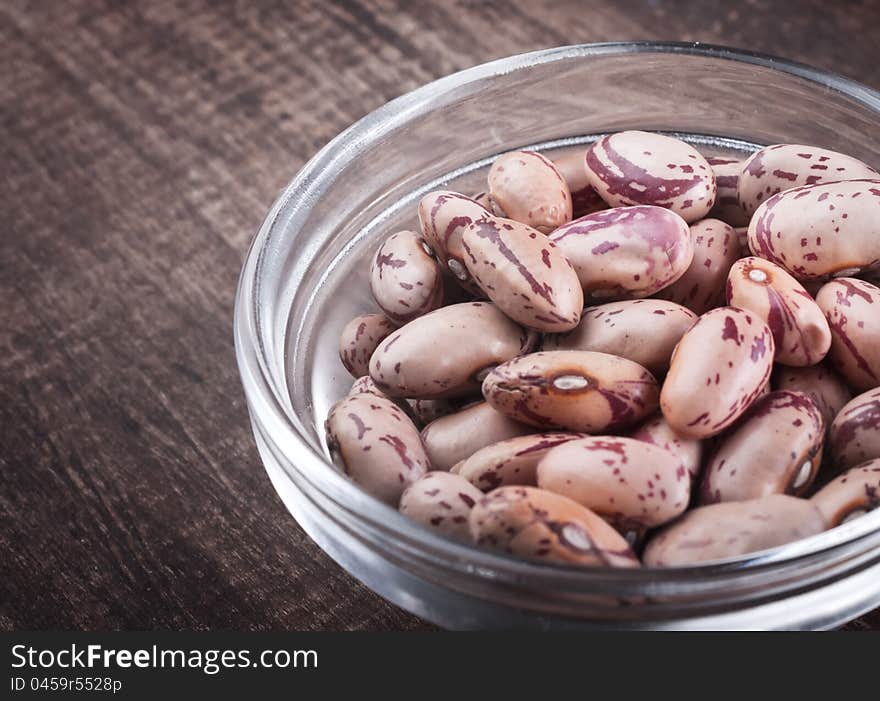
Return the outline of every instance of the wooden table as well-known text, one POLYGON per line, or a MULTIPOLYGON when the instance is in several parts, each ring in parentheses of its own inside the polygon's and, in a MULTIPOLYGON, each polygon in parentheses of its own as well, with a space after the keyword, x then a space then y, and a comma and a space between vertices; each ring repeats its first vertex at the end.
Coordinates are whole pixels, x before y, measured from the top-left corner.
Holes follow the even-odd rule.
MULTIPOLYGON (((3 173, 0 206, 5 227, 0 245, 0 519, 0 629, 421 629, 429 626, 377 597, 340 570, 305 536, 275 496, 254 448, 234 359, 231 326, 234 289, 244 251, 276 193, 317 149, 354 120, 401 93, 450 72, 508 54, 561 44, 627 39, 701 40, 768 52, 831 69, 880 88, 877 55, 877 4, 806 1, 783 15, 775 9, 792 3, 672 2, 404 2, 352 0, 254 2, 69 0, 61 4, 9 0, 0 7, 0 136, 3 173), (270 166, 282 154, 287 166, 270 166)), ((880 628, 876 611, 850 627, 880 628)))

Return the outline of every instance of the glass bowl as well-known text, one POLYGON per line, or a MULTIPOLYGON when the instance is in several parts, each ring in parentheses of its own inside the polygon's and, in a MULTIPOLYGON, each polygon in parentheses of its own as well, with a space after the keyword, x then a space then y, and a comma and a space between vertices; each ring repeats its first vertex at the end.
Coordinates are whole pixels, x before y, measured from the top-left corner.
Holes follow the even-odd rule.
POLYGON ((748 152, 758 145, 780 142, 806 143, 842 151, 876 165, 880 160, 880 93, 841 77, 766 56, 696 44, 638 42, 563 47, 501 59, 445 77, 386 104, 341 133, 304 166, 275 202, 247 253, 237 292, 234 325, 237 358, 258 449, 273 485, 299 524, 335 561, 379 594, 419 616, 449 628, 520 627, 544 629, 637 628, 832 628, 880 604, 880 510, 803 541, 740 558, 685 568, 625 570, 581 569, 524 561, 450 540, 404 517, 358 488, 329 463, 322 426, 332 402, 346 393, 352 381, 337 359, 337 339, 342 326, 355 315, 373 310, 368 289, 368 260, 379 240, 391 230, 416 227, 416 204, 423 193, 442 186, 468 193, 482 190, 487 165, 498 153, 517 148, 553 151, 593 140, 604 133, 629 129, 655 130, 680 135, 708 153, 748 152))

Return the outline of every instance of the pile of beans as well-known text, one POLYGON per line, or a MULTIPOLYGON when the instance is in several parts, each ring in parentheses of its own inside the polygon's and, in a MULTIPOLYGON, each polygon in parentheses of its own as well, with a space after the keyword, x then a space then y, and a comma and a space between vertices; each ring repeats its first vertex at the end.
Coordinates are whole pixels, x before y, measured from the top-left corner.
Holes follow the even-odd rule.
POLYGON ((332 459, 365 490, 410 517, 448 536, 523 557, 577 565, 674 566, 738 556, 819 533, 880 505, 880 289, 875 285, 880 269, 880 174, 867 164, 833 151, 800 145, 769 145, 742 161, 705 157, 688 143, 660 134, 631 131, 614 134, 554 161, 536 152, 516 151, 499 156, 488 173, 488 191, 471 197, 451 191, 430 192, 418 204, 419 231, 398 231, 383 241, 372 260, 369 285, 380 312, 356 317, 343 329, 340 342, 341 363, 357 379, 348 396, 335 403, 325 424, 332 459))

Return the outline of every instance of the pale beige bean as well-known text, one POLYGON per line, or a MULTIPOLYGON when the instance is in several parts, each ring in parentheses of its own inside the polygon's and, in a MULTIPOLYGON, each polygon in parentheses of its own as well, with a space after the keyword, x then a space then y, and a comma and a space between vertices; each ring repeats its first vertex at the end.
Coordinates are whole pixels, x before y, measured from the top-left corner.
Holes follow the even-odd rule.
POLYGON ((852 397, 852 393, 839 375, 824 362, 809 367, 797 368, 785 366, 778 366, 774 374, 772 385, 775 390, 794 390, 801 391, 809 395, 816 403, 822 413, 826 427, 830 427, 832 422, 837 414, 852 397))
POLYGON ((576 274, 569 262, 547 237, 526 225, 512 220, 492 217, 487 215, 468 226, 463 235, 463 244, 466 252, 465 263, 470 274, 484 292, 508 317, 529 328, 547 332, 569 331, 577 325, 583 306, 583 293, 576 274))
POLYGON ((385 314, 399 325, 440 307, 443 300, 443 283, 441 269, 431 250, 421 235, 408 231, 402 231, 387 238, 378 249, 373 259, 370 271, 370 284, 374 299, 385 314))
POLYGON ((851 387, 858 391, 865 391, 880 386, 880 288, 861 280, 850 278, 838 278, 824 285, 817 294, 816 301, 824 313, 831 329, 832 342, 828 361, 844 378, 851 387))
POLYGON ((666 373, 673 350, 683 334, 696 322, 697 315, 679 304, 653 299, 641 299, 607 303, 584 310, 579 325, 567 334, 549 335, 544 338, 542 349, 546 351, 559 350, 585 350, 617 355, 642 365, 656 376, 666 373))
POLYGON ((706 467, 701 488, 700 503, 705 504, 727 501, 744 501, 774 494, 804 495, 812 485, 821 463, 825 431, 824 420, 816 403, 805 393, 785 390, 770 393, 757 400, 744 419, 729 433, 724 436, 706 467))
POLYGON ((675 213, 659 207, 647 206, 612 208, 582 217, 559 228, 550 235, 550 239, 571 263, 587 298, 596 301, 640 298, 650 296, 679 279, 689 267, 693 259, 694 251, 690 232, 685 221, 675 213))
POLYGON ((333 406, 325 423, 328 446, 332 457, 348 476, 368 493, 396 508, 404 490, 431 468, 417 429, 403 411, 388 399, 373 394, 361 393, 344 397, 333 406))
POLYGON ((751 217, 763 201, 780 192, 799 186, 858 179, 871 179, 879 177, 877 171, 861 161, 840 153, 816 147, 794 144, 776 144, 760 149, 744 162, 739 175, 737 196, 741 207, 747 217, 751 217))
POLYGON ((559 428, 588 433, 601 433, 630 426, 657 409, 658 385, 651 373, 636 363, 613 355, 584 351, 550 351, 526 355, 498 366, 486 378, 483 385, 483 394, 489 404, 514 419, 546 429, 559 428))
POLYGON ((776 547, 820 533, 827 528, 826 521, 819 509, 811 501, 785 495, 777 494, 750 501, 719 503, 690 510, 678 520, 660 530, 648 543, 643 555, 644 564, 650 566, 682 566, 737 557, 776 547))
POLYGON ((775 362, 800 367, 815 365, 825 357, 831 345, 831 331, 823 312, 803 286, 784 269, 768 261, 755 257, 739 259, 731 268, 727 281, 727 301, 729 305, 752 311, 765 321, 773 333, 776 351, 775 362))
POLYGON ((551 450, 540 461, 537 468, 537 483, 540 488, 569 497, 605 519, 621 532, 640 534, 646 529, 659 526, 675 518, 686 510, 690 497, 691 481, 687 469, 676 455, 652 444, 624 437, 598 436, 570 441, 551 450))
POLYGON ((529 151, 514 151, 498 157, 491 166, 488 176, 489 197, 493 204, 505 217, 517 221, 546 234, 572 218, 572 200, 568 185, 554 164, 541 154, 529 151))
POLYGON ((659 134, 639 131, 626 131, 601 138, 587 151, 586 164, 589 181, 603 199, 613 207, 636 205, 655 205, 672 210, 691 223, 705 217, 715 203, 716 189, 715 177, 711 167, 703 156, 690 145, 678 139, 659 134))
POLYGON ((464 478, 445 472, 433 471, 426 474, 407 488, 402 494, 399 507, 401 513, 418 522, 435 529, 444 534, 457 539, 470 540, 469 517, 474 504, 484 495, 464 478))
POLYGON ((687 437, 679 433, 672 428, 661 413, 657 413, 628 434, 630 438, 650 443, 671 452, 679 458, 687 470, 693 483, 701 472, 703 445, 700 440, 687 437))
POLYGON ((880 388, 875 388, 856 397, 844 406, 834 419, 829 432, 829 452, 833 459, 834 467, 840 471, 868 460, 880 458, 880 388))
POLYGON ((706 159, 712 168, 715 178, 717 191, 715 204, 708 216, 721 220, 733 227, 747 227, 750 217, 739 204, 738 195, 738 183, 743 164, 741 160, 735 158, 719 157, 711 157, 706 159))
POLYGON ((473 294, 481 294, 481 290, 471 278, 464 264, 464 249, 462 243, 462 234, 469 224, 491 211, 487 199, 476 200, 452 191, 436 191, 426 195, 421 199, 418 210, 418 215, 422 234, 435 253, 442 266, 452 274, 458 284, 473 294))
POLYGON ((815 279, 834 274, 850 275, 880 267, 880 239, 877 222, 880 215, 880 178, 803 186, 777 193, 759 207, 750 221, 748 234, 750 250, 756 255, 782 266, 800 280, 815 279))
POLYGON ((639 567, 639 562, 626 541, 606 522, 588 509, 565 497, 532 487, 510 486, 497 489, 484 496, 476 505, 470 514, 470 530, 472 539, 481 546, 523 557, 572 565, 621 567, 630 568, 639 567))
POLYGON ((829 527, 833 527, 861 516, 880 506, 880 459, 874 459, 852 468, 830 482, 815 494, 811 499, 825 517, 829 527))
POLYGON ((659 292, 658 297, 681 304, 699 315, 711 309, 725 304, 725 285, 730 268, 740 256, 741 252, 739 241, 735 231, 728 225, 717 219, 705 219, 693 224, 690 228, 694 251, 693 259, 686 271, 673 283, 659 292))
POLYGON ((392 321, 382 314, 365 314, 354 318, 344 327, 340 335, 339 348, 339 356, 343 365, 353 377, 358 378, 368 374, 370 358, 377 347, 396 327, 392 321))
POLYGON ((763 391, 768 382, 773 362, 774 346, 772 334, 767 325, 754 314, 734 307, 721 307, 705 313, 682 338, 673 355, 669 372, 662 387, 660 402, 664 416, 675 430, 688 437, 703 438, 718 434, 738 419, 763 391))
POLYGON ((464 408, 457 412, 437 419, 426 426, 422 432, 422 439, 427 453, 435 470, 449 470, 459 462, 466 459, 484 447, 507 439, 532 433, 535 429, 512 419, 497 411, 485 402, 480 402, 464 408))
POLYGON ((554 159, 554 163, 568 185, 572 200, 572 218, 578 218, 608 208, 608 204, 600 197, 590 183, 587 175, 585 158, 587 149, 582 148, 554 159))
POLYGON ((516 437, 501 441, 482 448, 454 467, 456 472, 482 491, 490 491, 501 486, 516 485, 534 486, 536 482, 536 467, 543 456, 550 450, 569 441, 582 437, 584 434, 553 432, 555 433, 541 433, 516 437))
POLYGON ((493 304, 485 302, 472 302, 444 307, 414 320, 391 334, 377 348, 370 361, 370 375, 381 390, 390 396, 424 399, 467 396, 478 393, 485 373, 494 366, 530 350, 537 342, 537 335, 524 329, 511 321, 493 304))

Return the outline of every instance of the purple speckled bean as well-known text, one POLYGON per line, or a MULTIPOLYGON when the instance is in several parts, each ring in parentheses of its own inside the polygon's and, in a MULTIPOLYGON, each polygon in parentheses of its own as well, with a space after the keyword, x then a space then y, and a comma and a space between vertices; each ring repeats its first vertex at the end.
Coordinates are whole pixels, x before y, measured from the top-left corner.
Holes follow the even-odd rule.
POLYGON ((471 278, 464 264, 464 249, 462 243, 462 235, 465 228, 475 220, 491 212, 486 194, 479 195, 480 201, 452 191, 436 191, 426 195, 421 199, 418 210, 420 230, 440 262, 462 288, 473 294, 482 295, 481 290, 471 278))
POLYGON ((850 278, 838 278, 824 285, 817 294, 816 301, 824 313, 831 329, 832 343, 828 357, 830 363, 844 378, 852 388, 858 391, 864 391, 880 386, 880 288, 858 279, 850 278))
POLYGON ((583 434, 555 432, 520 436, 497 442, 482 448, 455 466, 455 472, 465 478, 477 488, 487 492, 502 486, 515 485, 536 486, 536 467, 543 456, 550 450, 566 442, 583 437, 583 434))
POLYGON ((822 413, 826 427, 830 427, 833 420, 838 413, 852 397, 852 393, 837 373, 828 366, 826 361, 813 366, 798 368, 783 366, 778 366, 774 374, 772 384, 774 390, 792 390, 801 391, 809 395, 816 403, 822 413))
POLYGON ((752 216, 763 201, 780 192, 799 186, 859 179, 873 179, 878 177, 877 171, 861 161, 846 155, 825 149, 795 144, 778 144, 765 147, 759 150, 743 163, 739 176, 737 195, 739 203, 747 218, 752 216))
POLYGON ((484 496, 473 509, 470 516, 470 530, 473 541, 481 546, 524 557, 559 563, 584 566, 639 567, 639 562, 626 541, 600 517, 588 509, 563 496, 532 487, 509 486, 497 489, 484 496))
POLYGON ((365 375, 355 380, 348 393, 348 396, 358 394, 371 394, 390 399, 387 395, 378 388, 375 383, 369 375, 365 375))
POLYGON ((762 393, 769 380, 775 350, 772 333, 767 325, 754 314, 734 307, 720 307, 704 314, 682 338, 673 354, 669 372, 662 387, 660 403, 664 416, 675 430, 688 437, 703 438, 718 434, 737 420, 762 393))
POLYGON ((422 442, 435 470, 450 470, 459 463, 486 446, 518 436, 527 435, 535 430, 531 427, 516 421, 497 411, 485 402, 478 402, 446 416, 441 417, 428 424, 422 431, 422 442))
POLYGON ((744 501, 774 494, 788 494, 801 497, 812 484, 821 463, 825 429, 824 420, 816 403, 805 393, 785 390, 773 392, 758 399, 735 429, 724 436, 705 469, 700 500, 702 504, 731 501, 744 501))
POLYGON ((727 281, 727 301, 730 305, 752 311, 767 323, 773 333, 776 351, 775 360, 781 364, 801 367, 814 365, 823 359, 831 346, 831 331, 823 313, 812 297, 798 281, 782 268, 771 262, 755 257, 739 259, 731 268, 727 281))
POLYGON ((410 322, 387 337, 374 352, 370 362, 370 374, 378 387, 389 396, 427 399, 465 396, 478 393, 485 372, 490 368, 530 350, 537 342, 537 335, 513 323, 493 304, 486 302, 469 302, 441 308, 410 322))
POLYGON ((586 149, 582 148, 578 150, 554 159, 554 163, 568 185, 572 200, 572 218, 578 218, 608 208, 608 204, 601 198, 589 182, 586 170, 586 149))
POLYGON ((874 459, 861 464, 849 470, 828 483, 811 498, 811 502, 819 509, 831 528, 864 515, 880 506, 880 459, 874 459))
POLYGON ((462 400, 450 399, 417 399, 409 400, 409 403, 415 416, 422 425, 426 425, 439 418, 459 411, 462 407, 462 400))
POLYGON ((720 157, 711 157, 706 159, 712 168, 716 182, 716 202, 708 216, 721 220, 733 227, 747 227, 750 217, 739 204, 738 195, 738 184, 743 161, 734 158, 720 157))
POLYGON ((403 324, 439 307, 443 300, 443 284, 441 268, 422 236, 411 231, 402 231, 387 238, 378 249, 373 259, 370 271, 370 287, 377 304, 388 317, 398 324, 403 324))
POLYGON ((407 488, 402 494, 399 507, 401 513, 448 536, 462 540, 470 540, 469 517, 473 507, 483 494, 466 480, 458 476, 446 472, 432 471, 422 477, 407 488))
POLYGON ((550 235, 550 239, 571 262, 586 296, 594 300, 646 298, 676 281, 687 269, 693 258, 693 245, 687 224, 680 216, 666 209, 650 206, 612 208, 582 217, 559 228, 550 235))
POLYGON ((833 457, 835 469, 843 470, 868 460, 880 458, 880 388, 875 388, 854 398, 842 408, 832 422, 829 433, 829 452, 833 457))
POLYGON ((595 436, 568 442, 551 450, 540 461, 537 468, 537 483, 540 488, 567 496, 605 519, 621 532, 640 534, 646 529, 662 525, 683 513, 689 503, 691 482, 687 469, 676 455, 652 444, 628 438, 612 436, 595 436))
POLYGON ((719 503, 692 509, 675 522, 661 529, 647 545, 643 555, 644 564, 650 566, 682 566, 736 557, 772 548, 826 531, 827 523, 821 512, 811 501, 785 495, 775 494, 763 498, 748 501, 719 503))
POLYGON ((520 357, 498 366, 487 376, 483 384, 483 393, 488 403, 501 412, 519 421, 547 429, 559 428, 588 433, 600 433, 629 426, 651 413, 657 408, 658 386, 653 376, 642 366, 620 357, 587 351, 553 351, 535 353, 520 357))
POLYGON ((854 274, 880 267, 880 237, 877 223, 880 218, 880 179, 861 180, 802 186, 778 193, 760 205, 750 221, 748 235, 750 249, 756 255, 782 266, 800 280, 808 280, 835 274, 854 274))
POLYGON ((703 445, 700 440, 686 437, 676 431, 671 427, 662 414, 658 412, 655 416, 650 418, 628 434, 630 438, 650 443, 671 452, 677 456, 687 469, 693 483, 698 477, 701 471, 703 445))
POLYGON ((396 329, 395 324, 383 314, 364 314, 353 319, 344 327, 340 335, 339 346, 339 356, 343 365, 353 377, 358 378, 368 374, 370 357, 381 342, 385 338, 396 329))
POLYGON ((690 145, 678 139, 658 134, 639 131, 627 131, 600 138, 587 152, 586 165, 589 182, 606 202, 615 207, 634 205, 654 205, 673 210, 690 224, 706 216, 714 204, 716 193, 715 177, 711 167, 703 156, 690 145))
POLYGON ((465 263, 470 274, 485 293, 508 317, 527 327, 546 332, 568 331, 577 325, 583 306, 583 293, 576 274, 569 262, 547 237, 528 226, 519 222, 487 215, 468 226, 463 235, 463 244, 466 252, 465 263))
POLYGON ((488 176, 489 197, 496 211, 502 212, 505 217, 522 223, 546 234, 572 218, 572 200, 568 185, 556 166, 548 159, 539 153, 527 151, 514 151, 498 157, 491 166, 488 176))
POLYGON ((544 338, 542 350, 585 350, 617 355, 642 365, 656 376, 664 374, 668 369, 672 351, 684 333, 696 322, 697 316, 685 307, 674 303, 653 299, 641 299, 608 303, 586 309, 577 328, 567 334, 549 335, 544 338))
POLYGON ((333 459, 351 479, 377 498, 396 508, 403 490, 432 468, 422 445, 418 430, 405 413, 390 400, 373 394, 361 393, 345 397, 333 406, 325 423, 328 446, 333 459))
POLYGON ((678 303, 688 308, 698 315, 725 303, 725 283, 730 268, 741 255, 741 248, 735 232, 729 225, 717 219, 705 219, 693 224, 690 228, 694 251, 692 262, 684 273, 673 283, 659 292, 658 297, 678 303))

